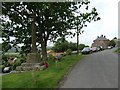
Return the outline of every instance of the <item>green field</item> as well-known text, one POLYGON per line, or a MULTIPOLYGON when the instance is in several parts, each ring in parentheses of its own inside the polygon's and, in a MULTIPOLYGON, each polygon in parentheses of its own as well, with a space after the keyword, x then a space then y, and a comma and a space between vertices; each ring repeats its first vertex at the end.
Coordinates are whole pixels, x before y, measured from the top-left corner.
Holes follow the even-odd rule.
POLYGON ((41 71, 31 71, 19 73, 15 73, 4 75, 2 79, 3 79, 2 82, 3 83, 2 86, 4 88, 56 88, 58 85, 60 81, 63 77, 68 71, 71 67, 72 66, 77 62, 85 56, 81 55, 78 55, 80 56, 74 55, 69 55, 71 56, 66 56, 61 59, 61 61, 56 64, 56 63, 50 60, 49 61, 49 68, 45 70, 41 71))

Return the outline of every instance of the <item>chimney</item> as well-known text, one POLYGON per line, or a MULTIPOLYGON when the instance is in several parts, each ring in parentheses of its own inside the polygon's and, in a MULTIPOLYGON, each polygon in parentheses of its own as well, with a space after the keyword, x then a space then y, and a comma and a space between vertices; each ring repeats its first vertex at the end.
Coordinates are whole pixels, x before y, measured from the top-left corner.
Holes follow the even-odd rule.
POLYGON ((103 37, 103 35, 100 36, 103 37))

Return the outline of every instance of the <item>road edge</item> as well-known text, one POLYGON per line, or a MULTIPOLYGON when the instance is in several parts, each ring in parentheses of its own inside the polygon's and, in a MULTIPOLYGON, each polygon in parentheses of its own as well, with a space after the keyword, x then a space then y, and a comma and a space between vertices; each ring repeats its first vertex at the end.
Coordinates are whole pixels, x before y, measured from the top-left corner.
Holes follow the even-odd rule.
POLYGON ((83 57, 74 64, 71 66, 70 66, 69 70, 65 73, 63 77, 58 83, 57 88, 56 86, 57 90, 60 89, 61 85, 62 87, 63 85, 65 81, 65 79, 66 81, 69 74, 73 69, 79 61, 81 61, 84 57, 85 59, 85 54, 83 57))

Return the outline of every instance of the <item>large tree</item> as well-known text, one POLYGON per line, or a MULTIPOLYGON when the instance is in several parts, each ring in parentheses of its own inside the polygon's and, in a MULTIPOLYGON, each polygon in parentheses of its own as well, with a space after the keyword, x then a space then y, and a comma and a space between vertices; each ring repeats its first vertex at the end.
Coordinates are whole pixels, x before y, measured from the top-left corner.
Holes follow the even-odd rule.
MULTIPOLYGON (((89 1, 85 0, 81 1, 83 2, 70 2, 66 3, 62 2, 41 2, 37 3, 33 2, 19 2, 15 3, 13 2, 7 3, 9 2, 3 3, 2 3, 3 19, 2 23, 3 31, 2 38, 3 36, 3 50, 7 52, 6 45, 9 49, 11 46, 11 45, 15 47, 19 44, 23 44, 22 48, 21 46, 22 53, 25 53, 27 56, 27 53, 31 52, 31 47, 32 41, 31 43, 32 29, 31 30, 32 23, 32 17, 30 17, 34 14, 35 15, 36 39, 36 48, 39 44, 40 45, 42 50, 43 60, 45 60, 47 59, 47 55, 46 51, 47 41, 49 40, 53 41, 54 40, 58 37, 60 37, 64 35, 75 35, 69 30, 76 27, 75 24, 76 21, 74 12, 80 8, 81 8, 82 5, 86 5, 86 8, 89 1), (15 37, 15 40, 11 41, 10 42, 10 37, 15 37), (10 20, 6 22, 6 19, 4 18, 8 18, 10 20)), ((96 10, 92 9, 91 16, 91 20, 95 19, 96 16, 97 18, 96 10)), ((86 18, 88 15, 88 13, 83 13, 78 16, 81 17, 76 20, 83 20, 80 18, 86 18)), ((83 27, 84 25, 83 23, 79 23, 79 26, 83 27)), ((86 20, 88 19, 84 19, 83 22, 86 20)), ((78 26, 78 23, 77 24, 78 26)))

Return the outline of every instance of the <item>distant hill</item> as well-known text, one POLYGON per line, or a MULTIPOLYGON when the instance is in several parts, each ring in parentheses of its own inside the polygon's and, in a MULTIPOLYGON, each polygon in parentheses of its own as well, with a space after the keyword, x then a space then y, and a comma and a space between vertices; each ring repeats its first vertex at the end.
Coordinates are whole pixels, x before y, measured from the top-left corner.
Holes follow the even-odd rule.
MULTIPOLYGON (((13 46, 12 49, 11 49, 7 52, 15 52, 16 50, 13 46)), ((50 48, 51 50, 53 46, 47 46, 48 51, 50 48)), ((0 51, 2 51, 2 44, 0 42, 0 51)), ((20 49, 19 50, 20 52, 20 49)))
POLYGON ((13 46, 12 49, 11 49, 7 52, 15 52, 16 50, 13 46))

